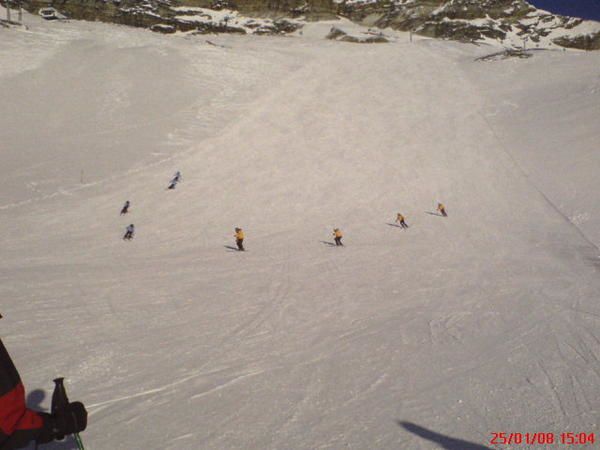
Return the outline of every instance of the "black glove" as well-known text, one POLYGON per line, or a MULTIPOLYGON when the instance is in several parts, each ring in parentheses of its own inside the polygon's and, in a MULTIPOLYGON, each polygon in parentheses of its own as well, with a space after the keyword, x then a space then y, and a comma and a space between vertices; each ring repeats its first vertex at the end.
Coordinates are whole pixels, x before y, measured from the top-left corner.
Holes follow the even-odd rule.
POLYGON ((55 413, 55 428, 57 431, 57 435, 68 435, 86 430, 87 424, 87 412, 84 406, 81 402, 74 402, 68 404, 62 409, 55 413))
POLYGON ((68 435, 86 430, 87 424, 87 412, 84 406, 81 402, 74 402, 68 404, 63 408, 59 410, 54 414, 40 414, 44 420, 44 426, 41 433, 36 440, 39 444, 46 443, 56 439, 61 439, 68 435))

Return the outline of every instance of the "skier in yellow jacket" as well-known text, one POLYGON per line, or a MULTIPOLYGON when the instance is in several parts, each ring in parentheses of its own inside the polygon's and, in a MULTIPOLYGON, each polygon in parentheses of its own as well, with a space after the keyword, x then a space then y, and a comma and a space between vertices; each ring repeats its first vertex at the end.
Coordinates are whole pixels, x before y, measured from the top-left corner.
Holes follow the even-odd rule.
POLYGON ((334 228, 333 233, 336 246, 343 246, 341 240, 343 236, 343 235, 339 228, 334 228))
POLYGON ((446 212, 445 207, 442 203, 438 203, 438 205, 437 209, 441 214, 442 216, 447 217, 447 213, 446 212))
POLYGON ((405 222, 405 218, 404 217, 401 213, 397 213, 397 217, 396 222, 397 224, 398 222, 403 229, 408 228, 408 226, 405 222))
POLYGON ((242 229, 240 228, 235 228, 235 233, 236 243, 239 251, 245 251, 243 244, 244 237, 244 233, 242 229))

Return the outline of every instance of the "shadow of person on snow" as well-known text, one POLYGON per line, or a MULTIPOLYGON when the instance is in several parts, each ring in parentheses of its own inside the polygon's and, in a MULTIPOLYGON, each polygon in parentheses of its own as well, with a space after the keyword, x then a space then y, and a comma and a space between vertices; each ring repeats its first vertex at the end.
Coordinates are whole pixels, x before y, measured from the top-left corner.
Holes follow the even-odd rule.
POLYGON ((27 396, 26 403, 27 407, 32 409, 38 411, 46 412, 46 408, 42 407, 41 403, 45 400, 46 395, 45 391, 41 389, 37 389, 30 391, 27 396))
MULTIPOLYGON (((77 450, 78 448, 77 444, 73 436, 68 436, 62 441, 55 441, 45 444, 41 444, 36 447, 40 450, 77 450)), ((46 392, 41 389, 36 389, 28 393, 26 403, 27 407, 35 411, 48 412, 46 408, 42 407, 42 403, 46 397, 46 392)), ((25 448, 36 449, 35 444, 32 442, 29 447, 25 448)))
POLYGON ((445 217, 441 214, 436 212, 429 211, 425 211, 426 214, 442 217, 445 217))
POLYGON ((400 225, 391 223, 386 223, 388 226, 402 228, 400 225))
POLYGON ((441 448, 448 450, 493 450, 492 448, 482 445, 451 437, 437 433, 410 422, 402 421, 398 421, 396 423, 408 431, 424 439, 434 442, 441 448))
POLYGON ((224 245, 225 248, 236 251, 236 252, 240 250, 236 247, 228 245, 224 245))
POLYGON ((335 243, 327 241, 319 241, 320 243, 331 246, 335 246, 335 243))

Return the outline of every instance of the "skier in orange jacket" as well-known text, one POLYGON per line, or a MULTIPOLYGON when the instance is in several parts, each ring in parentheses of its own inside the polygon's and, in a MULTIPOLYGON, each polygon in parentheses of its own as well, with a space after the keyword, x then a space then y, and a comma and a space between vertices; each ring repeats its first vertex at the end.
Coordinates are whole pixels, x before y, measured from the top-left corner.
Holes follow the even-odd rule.
POLYGON ((243 245, 244 235, 244 231, 240 228, 235 228, 235 233, 236 243, 239 251, 245 251, 245 249, 243 245))
POLYGON ((396 223, 399 223, 403 229, 408 228, 408 226, 405 222, 405 218, 404 217, 401 213, 397 213, 397 216, 396 223))
POLYGON ((438 203, 438 205, 437 209, 441 214, 442 216, 447 217, 447 213, 446 212, 445 207, 442 203, 438 203))
POLYGON ((343 235, 339 228, 334 228, 333 233, 336 246, 343 246, 341 240, 343 236, 343 235))

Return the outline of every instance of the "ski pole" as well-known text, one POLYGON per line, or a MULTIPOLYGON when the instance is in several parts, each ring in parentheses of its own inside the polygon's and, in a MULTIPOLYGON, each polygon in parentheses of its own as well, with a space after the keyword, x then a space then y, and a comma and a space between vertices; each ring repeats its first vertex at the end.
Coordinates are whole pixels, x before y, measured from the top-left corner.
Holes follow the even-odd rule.
MULTIPOLYGON (((67 406, 69 402, 64 385, 64 377, 60 377, 53 380, 55 384, 54 393, 53 391, 51 406, 51 413, 54 414, 67 406)), ((85 450, 81 439, 78 433, 74 433, 74 438, 79 450, 85 450)), ((61 440, 65 437, 61 435, 56 437, 57 440, 61 440)))

